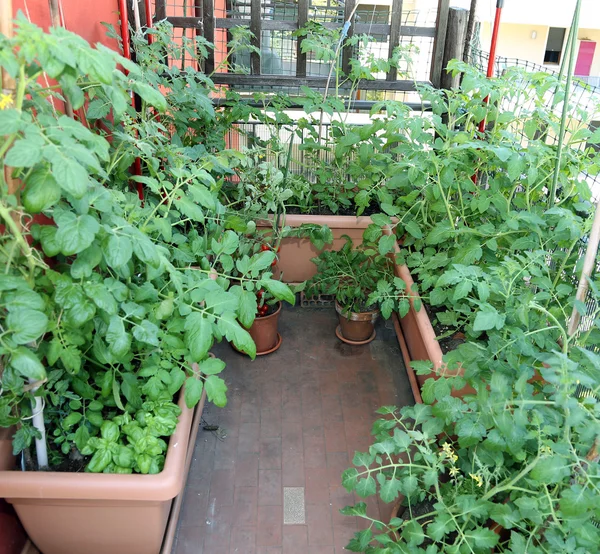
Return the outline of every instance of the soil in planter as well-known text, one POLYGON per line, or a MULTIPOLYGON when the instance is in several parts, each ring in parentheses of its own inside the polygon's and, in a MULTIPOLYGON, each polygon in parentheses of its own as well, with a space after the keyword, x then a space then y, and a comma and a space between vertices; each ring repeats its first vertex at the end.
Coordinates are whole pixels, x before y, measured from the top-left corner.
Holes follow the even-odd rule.
POLYGON ((438 340, 441 349, 443 354, 446 354, 466 342, 466 336, 460 331, 456 331, 451 327, 443 325, 438 321, 436 315, 439 311, 443 311, 443 308, 436 309, 424 303, 423 304, 432 323, 436 336, 439 337, 452 331, 452 334, 443 338, 438 340))
MULTIPOLYGON (((290 207, 286 210, 288 214, 301 215, 312 215, 345 216, 356 216, 357 207, 353 205, 347 207, 341 206, 334 214, 327 206, 321 205, 323 206, 315 206, 308 210, 303 210, 297 207, 290 207)), ((374 205, 366 208, 360 216, 370 216, 376 214, 382 213, 381 207, 374 205)))
POLYGON ((78 473, 83 472, 91 457, 89 456, 82 456, 81 454, 72 452, 68 458, 64 459, 60 464, 49 467, 45 469, 39 469, 31 456, 26 456, 25 467, 25 471, 41 471, 65 473, 78 473))

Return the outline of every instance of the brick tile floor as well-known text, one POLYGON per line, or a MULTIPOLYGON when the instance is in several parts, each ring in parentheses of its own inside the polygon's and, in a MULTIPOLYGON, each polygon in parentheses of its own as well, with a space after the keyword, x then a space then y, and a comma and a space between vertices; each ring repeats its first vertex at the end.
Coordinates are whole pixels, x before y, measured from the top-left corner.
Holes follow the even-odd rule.
MULTIPOLYGON (((174 554, 343 554, 345 545, 365 523, 357 518, 342 516, 338 510, 358 500, 341 486, 341 473, 350 466, 354 451, 368 449, 371 424, 378 417, 373 411, 383 404, 408 405, 413 400, 395 335, 389 322, 379 322, 377 339, 369 345, 355 348, 341 343, 335 336, 336 316, 332 309, 285 309, 279 324, 284 341, 278 352, 251 362, 223 343, 214 350, 228 364, 223 374, 229 388, 227 406, 223 409, 207 405, 203 415, 204 421, 226 431, 225 439, 212 432, 200 430, 185 493, 174 554), (305 525, 283 525, 283 487, 304 487, 305 525)), ((388 517, 391 506, 370 498, 367 512, 374 517, 388 517)))

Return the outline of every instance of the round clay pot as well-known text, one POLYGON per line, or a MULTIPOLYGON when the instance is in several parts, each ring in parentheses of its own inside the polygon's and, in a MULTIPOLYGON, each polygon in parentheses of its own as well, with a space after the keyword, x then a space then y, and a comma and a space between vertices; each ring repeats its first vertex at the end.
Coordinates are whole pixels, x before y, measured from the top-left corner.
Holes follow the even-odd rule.
POLYGON ((336 301, 335 305, 340 324, 341 340, 345 339, 351 343, 360 343, 365 344, 375 338, 374 323, 379 316, 380 312, 379 310, 357 313, 351 312, 345 316, 342 306, 336 301))
POLYGON ((262 355, 270 353, 278 349, 281 343, 281 338, 278 332, 278 321, 282 307, 282 303, 278 302, 276 311, 269 315, 262 317, 257 316, 248 331, 256 345, 256 351, 257 355, 262 355))

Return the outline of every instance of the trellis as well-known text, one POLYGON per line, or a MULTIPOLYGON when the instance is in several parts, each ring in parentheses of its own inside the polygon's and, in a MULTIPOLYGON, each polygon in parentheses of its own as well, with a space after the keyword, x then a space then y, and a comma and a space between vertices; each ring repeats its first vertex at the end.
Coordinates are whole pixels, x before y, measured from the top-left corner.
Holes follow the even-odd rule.
MULTIPOLYGON (((243 4, 238 0, 234 6, 232 0, 223 0, 223 5, 217 9, 218 0, 187 0, 190 13, 182 16, 168 13, 168 8, 173 7, 172 0, 155 0, 154 21, 168 20, 175 29, 186 31, 192 29, 214 45, 216 38, 236 26, 247 26, 253 34, 253 45, 261 52, 264 31, 291 33, 303 27, 309 20, 309 10, 317 7, 334 13, 338 10, 337 21, 326 21, 322 24, 329 29, 343 28, 344 22, 351 20, 348 36, 355 34, 366 34, 379 37, 378 42, 388 42, 387 56, 391 56, 395 48, 400 45, 403 37, 426 37, 433 40, 433 47, 429 61, 431 68, 428 82, 438 87, 442 73, 443 53, 450 0, 439 0, 435 26, 414 25, 402 20, 403 0, 392 0, 388 23, 375 22, 367 23, 357 21, 356 14, 357 0, 348 0, 335 4, 328 0, 324 6, 312 4, 312 0, 242 0, 243 4), (267 2, 271 6, 293 6, 293 10, 281 18, 267 18, 266 9, 267 2)), ((295 75, 270 74, 262 71, 260 55, 256 52, 250 52, 249 74, 243 74, 220 71, 213 73, 214 84, 247 87, 265 87, 267 77, 269 87, 297 88, 301 86, 307 86, 314 89, 323 89, 327 83, 327 75, 311 75, 308 69, 308 55, 302 51, 302 37, 297 37, 295 57, 295 75)), ((415 91, 415 80, 399 78, 396 68, 392 68, 384 77, 373 80, 363 80, 358 83, 359 90, 385 90, 399 92, 415 91)), ((351 46, 343 46, 341 60, 342 71, 347 74, 354 54, 351 46)), ((215 52, 211 51, 204 63, 204 70, 211 74, 218 65, 215 59, 215 52)))

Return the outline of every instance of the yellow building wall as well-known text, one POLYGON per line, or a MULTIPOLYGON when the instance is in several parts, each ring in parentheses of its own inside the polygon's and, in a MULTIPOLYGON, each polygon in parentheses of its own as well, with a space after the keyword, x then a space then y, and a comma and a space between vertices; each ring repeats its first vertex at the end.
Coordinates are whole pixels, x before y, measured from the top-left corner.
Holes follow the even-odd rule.
MULTIPOLYGON (((505 23, 500 26, 497 50, 497 55, 510 58, 518 58, 522 60, 527 60, 540 65, 544 65, 544 57, 549 29, 549 27, 534 25, 511 24, 505 23), (532 39, 532 33, 535 33, 536 37, 532 39)), ((584 29, 579 29, 578 40, 586 39, 598 42, 591 70, 591 76, 600 76, 600 29, 584 29)), ((485 53, 490 51, 492 25, 488 23, 481 23, 480 47, 485 53)), ((544 66, 554 70, 559 69, 557 65, 548 64, 544 66)), ((565 43, 567 35, 565 33, 565 43)))
MULTIPOLYGON (((512 58, 517 58, 530 61, 541 65, 543 62, 549 27, 532 25, 506 24, 501 24, 498 38, 497 55, 512 58), (535 33, 535 38, 532 38, 532 33, 535 33)), ((490 51, 491 39, 491 25, 483 22, 481 32, 481 49, 486 52, 490 51)))

